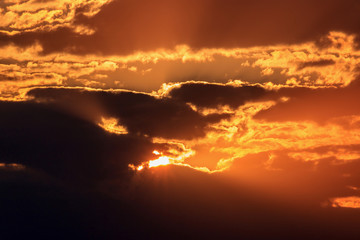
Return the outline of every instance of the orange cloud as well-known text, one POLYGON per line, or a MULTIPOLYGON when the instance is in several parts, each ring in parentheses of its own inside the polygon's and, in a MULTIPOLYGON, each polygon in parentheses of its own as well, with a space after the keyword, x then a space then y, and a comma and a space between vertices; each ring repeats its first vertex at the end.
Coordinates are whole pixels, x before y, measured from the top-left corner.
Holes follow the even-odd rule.
POLYGON ((96 15, 103 6, 111 2, 113 0, 79 0, 71 1, 67 0, 57 1, 46 1, 29 0, 25 1, 6 1, 4 8, 0 8, 0 27, 3 28, 2 33, 13 35, 24 32, 43 31, 51 31, 64 26, 72 28, 74 32, 81 34, 93 34, 94 30, 86 26, 73 24, 76 16, 76 12, 80 9, 82 10, 82 14, 89 17, 96 15))
POLYGON ((330 206, 334 207, 351 208, 360 208, 360 197, 355 196, 351 196, 349 197, 345 197, 335 198, 331 200, 332 205, 330 206))
POLYGON ((114 118, 106 118, 102 117, 101 120, 101 121, 98 125, 104 129, 105 130, 112 133, 119 134, 127 134, 128 132, 124 126, 119 125, 118 120, 114 118))
POLYGON ((155 51, 139 52, 124 56, 118 55, 102 56, 93 54, 84 56, 66 53, 60 53, 42 54, 43 48, 40 44, 35 44, 29 47, 23 48, 12 45, 4 45, 1 49, 2 54, 0 58, 3 62, 0 70, 0 74, 9 79, 16 78, 21 75, 25 76, 31 74, 49 74, 61 76, 64 86, 87 86, 100 87, 104 89, 121 88, 150 92, 156 90, 164 84, 171 84, 171 82, 195 81, 227 83, 243 82, 254 83, 260 83, 273 88, 286 85, 295 86, 321 87, 326 86, 345 86, 351 83, 358 74, 359 57, 360 53, 355 49, 354 36, 338 32, 330 32, 327 37, 331 44, 324 48, 319 48, 315 42, 293 45, 284 45, 261 47, 224 49, 220 48, 210 48, 194 50, 184 45, 172 49, 159 49, 155 51))

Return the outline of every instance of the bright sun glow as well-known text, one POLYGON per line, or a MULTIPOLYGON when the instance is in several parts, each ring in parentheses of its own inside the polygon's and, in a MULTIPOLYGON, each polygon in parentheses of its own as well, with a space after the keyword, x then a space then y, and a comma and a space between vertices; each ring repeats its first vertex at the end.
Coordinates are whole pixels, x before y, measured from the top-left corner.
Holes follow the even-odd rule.
POLYGON ((158 158, 159 159, 149 161, 149 165, 148 163, 149 168, 154 167, 160 166, 162 165, 166 165, 170 164, 170 160, 169 157, 165 156, 162 156, 158 158))
POLYGON ((360 208, 360 198, 356 196, 351 196, 349 197, 343 197, 332 199, 332 207, 336 207, 351 208, 360 208))
POLYGON ((163 154, 156 150, 154 150, 153 153, 154 154, 158 156, 158 158, 154 160, 151 160, 141 165, 136 166, 132 164, 127 165, 133 170, 141 171, 142 170, 145 168, 149 168, 161 166, 172 164, 174 163, 173 159, 169 159, 171 158, 166 156, 160 156, 163 154))

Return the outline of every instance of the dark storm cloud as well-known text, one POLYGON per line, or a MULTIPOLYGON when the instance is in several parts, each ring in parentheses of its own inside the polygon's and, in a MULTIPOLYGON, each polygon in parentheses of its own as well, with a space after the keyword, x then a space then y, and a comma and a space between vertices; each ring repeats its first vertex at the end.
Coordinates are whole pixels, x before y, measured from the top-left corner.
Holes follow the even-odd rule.
POLYGON ((119 177, 125 176, 128 172, 128 164, 138 164, 143 161, 147 161, 155 147, 161 147, 147 139, 132 136, 111 134, 105 131, 93 123, 63 112, 55 108, 41 104, 26 102, 21 103, 1 102, 0 107, 1 118, 0 121, 0 162, 5 163, 16 163, 24 165, 31 168, 43 170, 46 173, 67 180, 76 180, 82 183, 89 183, 106 178, 119 177))
MULTIPOLYGON (((299 207, 291 202, 274 201, 272 196, 251 186, 247 186, 244 182, 232 184, 227 179, 219 175, 209 175, 187 168, 171 166, 167 168, 151 169, 136 177, 131 184, 132 188, 126 194, 115 197, 109 194, 89 193, 80 193, 70 189, 43 183, 39 184, 26 178, 19 180, 19 175, 16 182, 1 183, 3 196, 0 200, 2 213, 0 219, 4 221, 1 226, 3 239, 19 239, 33 234, 42 238, 62 239, 67 238, 74 239, 89 239, 93 238, 110 239, 257 239, 277 239, 284 240, 289 238, 298 240, 309 239, 356 239, 359 235, 359 211, 351 211, 339 208, 335 209, 310 206, 299 207)), ((114 183, 114 189, 119 187, 114 183)))
POLYGON ((230 0, 225 2, 218 0, 202 1, 167 1, 163 0, 149 1, 134 0, 136 1, 118 0, 105 5, 97 15, 90 17, 82 15, 83 9, 78 9, 74 24, 85 25, 97 31, 92 35, 80 35, 67 28, 59 28, 51 32, 23 33, 13 36, 1 35, 0 40, 1 44, 14 43, 21 46, 28 45, 38 41, 44 46, 44 53, 67 51, 82 54, 89 53, 118 54, 126 54, 138 50, 151 50, 159 48, 171 48, 179 44, 187 44, 194 48, 215 47, 225 48, 280 44, 288 44, 315 40, 331 31, 341 31, 358 34, 360 29, 358 22, 360 21, 358 13, 360 9, 359 2, 355 0, 309 1, 290 1, 279 0, 270 2, 263 0, 254 2, 230 0))
POLYGON ((268 92, 263 87, 257 86, 244 86, 238 87, 227 85, 223 85, 200 83, 184 83, 179 88, 175 88, 169 92, 169 96, 174 99, 190 103, 200 107, 211 108, 215 108, 219 106, 227 105, 232 108, 236 108, 240 106, 249 101, 256 100, 264 96, 268 92))
MULTIPOLYGON (((159 137, 183 139, 191 139, 205 136, 205 130, 208 124, 217 122, 230 116, 227 114, 212 114, 204 116, 196 112, 183 102, 174 100, 169 98, 163 98, 159 99, 149 95, 145 94, 130 92, 87 91, 71 89, 33 89, 28 94, 38 100, 52 101, 68 108, 76 109, 75 111, 83 111, 83 109, 89 108, 91 104, 96 103, 101 111, 96 114, 102 114, 106 116, 118 118, 121 124, 125 125, 128 131, 133 134, 147 135, 153 137, 159 137)), ((92 116, 99 121, 100 115, 92 116)))
MULTIPOLYGON (((321 208, 319 203, 312 202, 310 196, 301 204, 297 204, 306 198, 301 195, 308 187, 292 185, 299 188, 291 189, 294 198, 302 199, 295 203, 285 193, 279 201, 276 189, 268 190, 269 184, 259 188, 255 185, 248 185, 248 179, 242 177, 242 172, 234 172, 235 178, 229 178, 227 174, 209 175, 188 169, 172 166, 168 168, 152 170, 141 175, 135 184, 133 195, 140 198, 141 206, 146 206, 144 210, 144 217, 148 219, 150 229, 162 239, 170 236, 175 239, 290 239, 355 239, 360 233, 356 226, 360 212, 355 210, 351 212, 344 209, 321 208), (163 220, 172 222, 159 229, 163 220), (151 216, 157 215, 159 221, 153 222, 151 216), (344 219, 344 222, 338 222, 339 218, 344 219)), ((297 175, 296 165, 285 177, 278 172, 269 173, 270 179, 265 171, 253 177, 263 177, 271 183, 278 182, 273 186, 284 189, 287 181, 294 183, 291 179, 285 178, 294 174, 293 178, 298 178, 311 176, 311 171, 297 175), (276 179, 278 175, 282 176, 276 179)), ((310 184, 313 179, 304 179, 310 184)), ((243 168, 244 173, 250 169, 243 168)))

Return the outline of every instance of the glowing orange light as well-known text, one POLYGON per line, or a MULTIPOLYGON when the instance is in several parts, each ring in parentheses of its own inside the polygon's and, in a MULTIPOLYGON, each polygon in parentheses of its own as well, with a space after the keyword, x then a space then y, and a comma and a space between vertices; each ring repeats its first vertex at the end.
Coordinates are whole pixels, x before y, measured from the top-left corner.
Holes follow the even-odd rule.
POLYGON ((128 133, 125 127, 120 125, 119 124, 117 119, 115 118, 106 118, 102 117, 101 119, 101 123, 97 124, 105 130, 112 133, 119 134, 126 134, 128 133))
POLYGON ((160 151, 159 153, 156 149, 155 151, 154 149, 153 154, 158 155, 160 155, 160 151))
POLYGON ((158 158, 159 159, 149 161, 149 168, 154 167, 160 166, 162 165, 166 165, 170 164, 170 160, 169 157, 165 156, 162 156, 158 158))
POLYGON ((130 164, 128 165, 130 169, 134 170, 135 171, 141 171, 145 169, 150 168, 161 166, 169 165, 169 164, 188 167, 201 171, 206 172, 211 172, 206 168, 202 168, 192 167, 191 165, 183 163, 183 160, 193 154, 193 151, 188 151, 185 153, 180 153, 179 156, 175 157, 168 156, 164 156, 163 153, 156 150, 155 150, 151 153, 158 156, 158 158, 157 159, 151 160, 144 162, 140 165, 134 166, 136 165, 130 164))
POLYGON ((24 170, 25 168, 25 166, 21 164, 13 163, 0 163, 0 169, 16 170, 24 170))
POLYGON ((349 197, 343 197, 332 199, 332 207, 336 207, 351 208, 360 208, 360 197, 355 196, 351 196, 349 197))
POLYGON ((129 164, 128 167, 134 171, 140 171, 144 169, 144 166, 142 165, 136 166, 132 164, 129 164))

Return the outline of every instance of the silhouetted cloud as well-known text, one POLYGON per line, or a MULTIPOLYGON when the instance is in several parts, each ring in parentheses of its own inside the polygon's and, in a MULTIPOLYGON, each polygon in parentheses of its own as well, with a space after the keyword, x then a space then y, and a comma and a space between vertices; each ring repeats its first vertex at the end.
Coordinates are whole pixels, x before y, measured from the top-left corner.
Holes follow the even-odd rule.
POLYGON ((205 130, 208 124, 217 122, 221 120, 229 117, 229 114, 212 114, 204 116, 196 112, 183 102, 181 102, 168 98, 156 98, 147 94, 128 92, 85 91, 73 89, 37 89, 31 90, 28 94, 38 100, 49 101, 53 101, 58 104, 65 105, 70 109, 81 112, 94 108, 93 118, 99 121, 101 115, 118 118, 121 124, 125 125, 129 132, 133 134, 147 135, 153 137, 159 137, 185 139, 191 139, 205 136, 205 130), (89 107, 90 102, 95 104, 89 107))
MULTIPOLYGON (((1 162, 20 164, 26 168, 17 171, 0 167, 2 192, 7 197, 0 200, 8 207, 2 210, 2 216, 7 218, 5 236, 22 237, 32 229, 48 229, 41 234, 47 237, 60 228, 59 238, 70 235, 84 239, 90 235, 108 239, 124 238, 137 239, 157 238, 162 239, 236 238, 307 239, 356 239, 360 234, 358 229, 359 217, 357 209, 334 208, 330 199, 359 195, 356 189, 360 182, 357 172, 360 152, 358 145, 331 145, 309 148, 266 149, 234 159, 230 168, 220 173, 209 174, 182 166, 170 166, 147 169, 137 172, 129 171, 128 164, 136 165, 155 157, 151 152, 155 149, 166 152, 170 143, 153 143, 152 137, 174 138, 189 141, 204 137, 208 127, 217 124, 220 119, 227 121, 236 114, 215 114, 206 117, 188 106, 187 101, 198 107, 220 109, 219 105, 229 105, 232 109, 240 111, 247 104, 259 104, 263 101, 276 101, 269 111, 279 105, 314 97, 313 92, 328 97, 355 94, 357 81, 345 88, 330 89, 286 88, 275 90, 267 90, 260 86, 236 86, 199 83, 185 83, 169 91, 167 95, 160 97, 134 92, 52 88, 34 89, 27 94, 35 99, 25 102, 1 102, 0 137, 1 162), (118 118, 120 123, 128 129, 129 133, 121 135, 110 133, 98 126, 97 122, 101 116, 118 118), (194 131, 194 125, 202 130, 186 136, 183 132, 194 131), (27 226, 14 231, 23 221, 27 226), (290 98, 286 102, 277 101, 284 97, 290 98), (15 202, 24 202, 19 207, 15 202), (345 220, 339 223, 340 218, 345 220)), ((223 138, 217 150, 226 149, 223 138)), ((347 103, 346 99, 338 99, 340 103, 347 103)), ((242 148, 249 149, 249 145, 242 144, 242 148)), ((230 141, 230 146, 236 148, 236 144, 230 141)), ((262 139, 260 130, 257 135, 262 139)), ((280 128, 276 133, 282 133, 280 128)))
POLYGON ((1 162, 6 163, 17 163, 31 168, 43 170, 44 172, 62 179, 73 181, 75 180, 86 184, 95 181, 107 178, 128 176, 128 164, 138 164, 151 158, 153 149, 162 147, 158 144, 153 144, 149 139, 126 135, 118 135, 109 133, 104 130, 92 122, 88 121, 47 105, 28 102, 23 103, 1 102, 0 109, 2 117, 0 121, 0 128, 2 133, 0 137, 0 142, 1 162))
POLYGON ((200 83, 184 83, 178 88, 174 88, 169 92, 169 96, 174 99, 179 100, 190 103, 200 107, 211 108, 215 108, 219 106, 227 105, 233 108, 237 108, 242 105, 246 102, 256 100, 260 98, 265 95, 267 91, 263 87, 259 86, 244 86, 238 87, 227 85, 223 85, 200 83))

